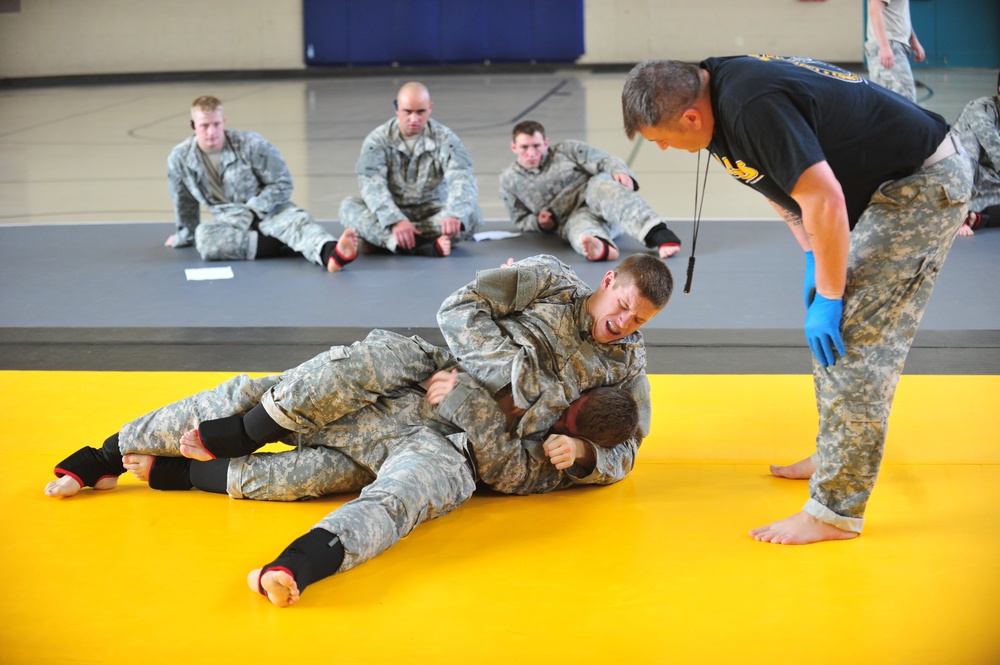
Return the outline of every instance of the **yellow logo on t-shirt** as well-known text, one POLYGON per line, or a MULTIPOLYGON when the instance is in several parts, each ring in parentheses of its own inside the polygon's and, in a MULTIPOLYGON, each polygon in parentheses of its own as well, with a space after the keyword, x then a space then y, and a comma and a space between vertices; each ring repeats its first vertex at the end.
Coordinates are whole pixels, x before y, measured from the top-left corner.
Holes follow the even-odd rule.
POLYGON ((828 77, 856 84, 865 80, 853 73, 839 68, 824 62, 806 58, 787 56, 780 56, 765 54, 752 54, 748 57, 752 57, 764 61, 783 61, 809 70, 828 77))
POLYGON ((716 156, 731 176, 748 183, 754 183, 764 176, 757 170, 748 166, 741 160, 737 160, 735 167, 728 157, 716 156))

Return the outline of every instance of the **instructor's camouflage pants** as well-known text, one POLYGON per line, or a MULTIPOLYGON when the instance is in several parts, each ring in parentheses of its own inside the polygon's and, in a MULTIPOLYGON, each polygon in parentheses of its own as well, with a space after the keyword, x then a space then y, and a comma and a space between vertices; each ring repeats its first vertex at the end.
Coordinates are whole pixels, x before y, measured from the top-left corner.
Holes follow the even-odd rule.
POLYGON ((819 418, 815 472, 810 481, 810 499, 803 510, 823 521, 848 531, 861 532, 865 508, 875 482, 883 454, 888 419, 895 390, 904 362, 938 275, 964 217, 972 183, 970 163, 963 150, 905 178, 882 184, 852 232, 842 330, 847 353, 826 369, 814 361, 814 379, 819 418))

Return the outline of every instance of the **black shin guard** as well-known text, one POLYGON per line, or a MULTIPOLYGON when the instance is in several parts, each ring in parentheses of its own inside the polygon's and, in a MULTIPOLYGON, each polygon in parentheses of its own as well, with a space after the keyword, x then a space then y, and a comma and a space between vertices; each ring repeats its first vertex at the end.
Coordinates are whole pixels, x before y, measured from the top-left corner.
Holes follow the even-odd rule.
POLYGON ((653 248, 657 248, 665 244, 672 244, 681 245, 681 240, 667 227, 665 223, 661 223, 650 230, 647 234, 644 240, 645 247, 653 248))
MULTIPOLYGON (((261 579, 266 571, 278 569, 287 571, 295 580, 300 593, 309 585, 335 574, 342 564, 345 552, 338 536, 328 531, 316 528, 295 540, 281 553, 277 559, 261 568, 261 579)), ((258 589, 261 594, 267 595, 259 581, 258 589)))
POLYGON ((182 457, 155 457, 149 469, 148 486, 153 489, 167 491, 191 489, 193 485, 189 478, 192 460, 182 457))
POLYGON ((258 404, 243 416, 243 427, 248 437, 255 442, 260 445, 278 441, 293 432, 282 427, 274 421, 261 404, 258 404))
POLYGON ((322 264, 324 269, 328 268, 331 258, 338 266, 343 267, 354 261, 357 257, 357 253, 353 258, 347 258, 342 255, 337 247, 337 241, 329 241, 323 245, 320 252, 322 264))
POLYGON ((258 231, 257 240, 257 248, 255 256, 256 259, 274 258, 290 257, 299 255, 300 254, 281 241, 277 239, 263 234, 258 231))
POLYGON ((55 467, 54 472, 57 477, 68 475, 72 477, 83 487, 92 487, 101 479, 105 477, 118 477, 125 472, 120 451, 118 446, 119 434, 115 433, 105 441, 101 449, 89 447, 82 448, 63 460, 55 467))
POLYGON ((265 444, 279 440, 292 432, 280 426, 269 416, 263 406, 258 404, 245 414, 204 421, 199 425, 199 436, 204 447, 216 458, 229 458, 249 455, 265 444))
POLYGON ((1000 204, 983 209, 980 213, 980 228, 986 228, 996 227, 1000 226, 1000 204))
POLYGON ((397 249, 397 253, 416 256, 435 257, 443 257, 437 245, 437 238, 426 240, 417 240, 417 244, 412 249, 397 249))
POLYGON ((224 459, 206 461, 191 461, 189 479, 192 486, 197 489, 203 491, 223 494, 227 494, 227 486, 229 461, 224 459))

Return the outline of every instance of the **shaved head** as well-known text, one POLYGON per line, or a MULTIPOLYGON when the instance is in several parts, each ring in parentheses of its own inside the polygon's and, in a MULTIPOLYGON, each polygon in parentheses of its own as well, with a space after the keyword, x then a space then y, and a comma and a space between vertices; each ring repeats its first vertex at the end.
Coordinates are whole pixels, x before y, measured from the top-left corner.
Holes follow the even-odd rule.
POLYGON ((428 89, 424 84, 417 82, 407 82, 398 90, 396 101, 396 114, 399 121, 399 127, 401 134, 405 137, 412 137, 421 134, 429 119, 433 105, 428 89))

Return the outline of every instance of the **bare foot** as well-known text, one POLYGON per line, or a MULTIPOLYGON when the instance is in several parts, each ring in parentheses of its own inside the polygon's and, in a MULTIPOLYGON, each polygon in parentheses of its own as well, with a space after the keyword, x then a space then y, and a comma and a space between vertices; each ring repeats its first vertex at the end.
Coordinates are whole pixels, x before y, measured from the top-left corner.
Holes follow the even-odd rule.
POLYGON ((148 482, 149 478, 149 472, 153 462, 154 457, 150 455, 138 454, 125 454, 122 459, 124 468, 131 473, 134 477, 143 482, 148 482))
MULTIPOLYGON (((45 486, 44 491, 45 495, 56 498, 63 498, 73 496, 81 490, 82 486, 75 479, 68 475, 65 475, 49 483, 45 486)), ((107 476, 98 480, 94 487, 95 490, 106 490, 113 489, 117 486, 118 478, 113 476, 107 476)))
POLYGON ((261 586, 264 590, 269 600, 278 607, 287 607, 292 605, 299 599, 300 593, 293 577, 283 570, 269 570, 261 579, 261 569, 253 569, 248 575, 247 584, 254 593, 258 593, 261 586))
POLYGON ((208 461, 216 458, 203 446, 198 429, 192 429, 184 434, 181 438, 180 443, 180 453, 182 456, 200 461, 208 461))
POLYGON ((676 254, 680 251, 680 246, 668 244, 665 244, 660 246, 658 250, 659 258, 664 259, 668 258, 676 254))
MULTIPOLYGON (((349 261, 355 259, 358 254, 358 239, 355 231, 351 229, 346 229, 337 241, 337 250, 343 259, 349 261)), ((344 267, 339 264, 332 256, 328 261, 327 268, 330 273, 342 271, 344 267)))
POLYGON ((757 540, 763 542, 798 545, 834 540, 844 540, 858 537, 858 533, 843 530, 832 525, 822 522, 804 511, 800 511, 792 516, 765 526, 750 530, 749 534, 757 540))
POLYGON ((450 255, 452 247, 450 236, 442 235, 435 240, 437 254, 441 257, 446 257, 450 255))
POLYGON ((607 246, 607 254, 605 257, 605 241, 596 237, 588 236, 582 236, 581 242, 585 257, 591 261, 615 260, 619 257, 619 253, 618 249, 609 243, 607 246))
POLYGON ((777 477, 792 479, 809 479, 815 471, 815 467, 810 456, 791 465, 770 465, 769 469, 771 474, 777 477))

